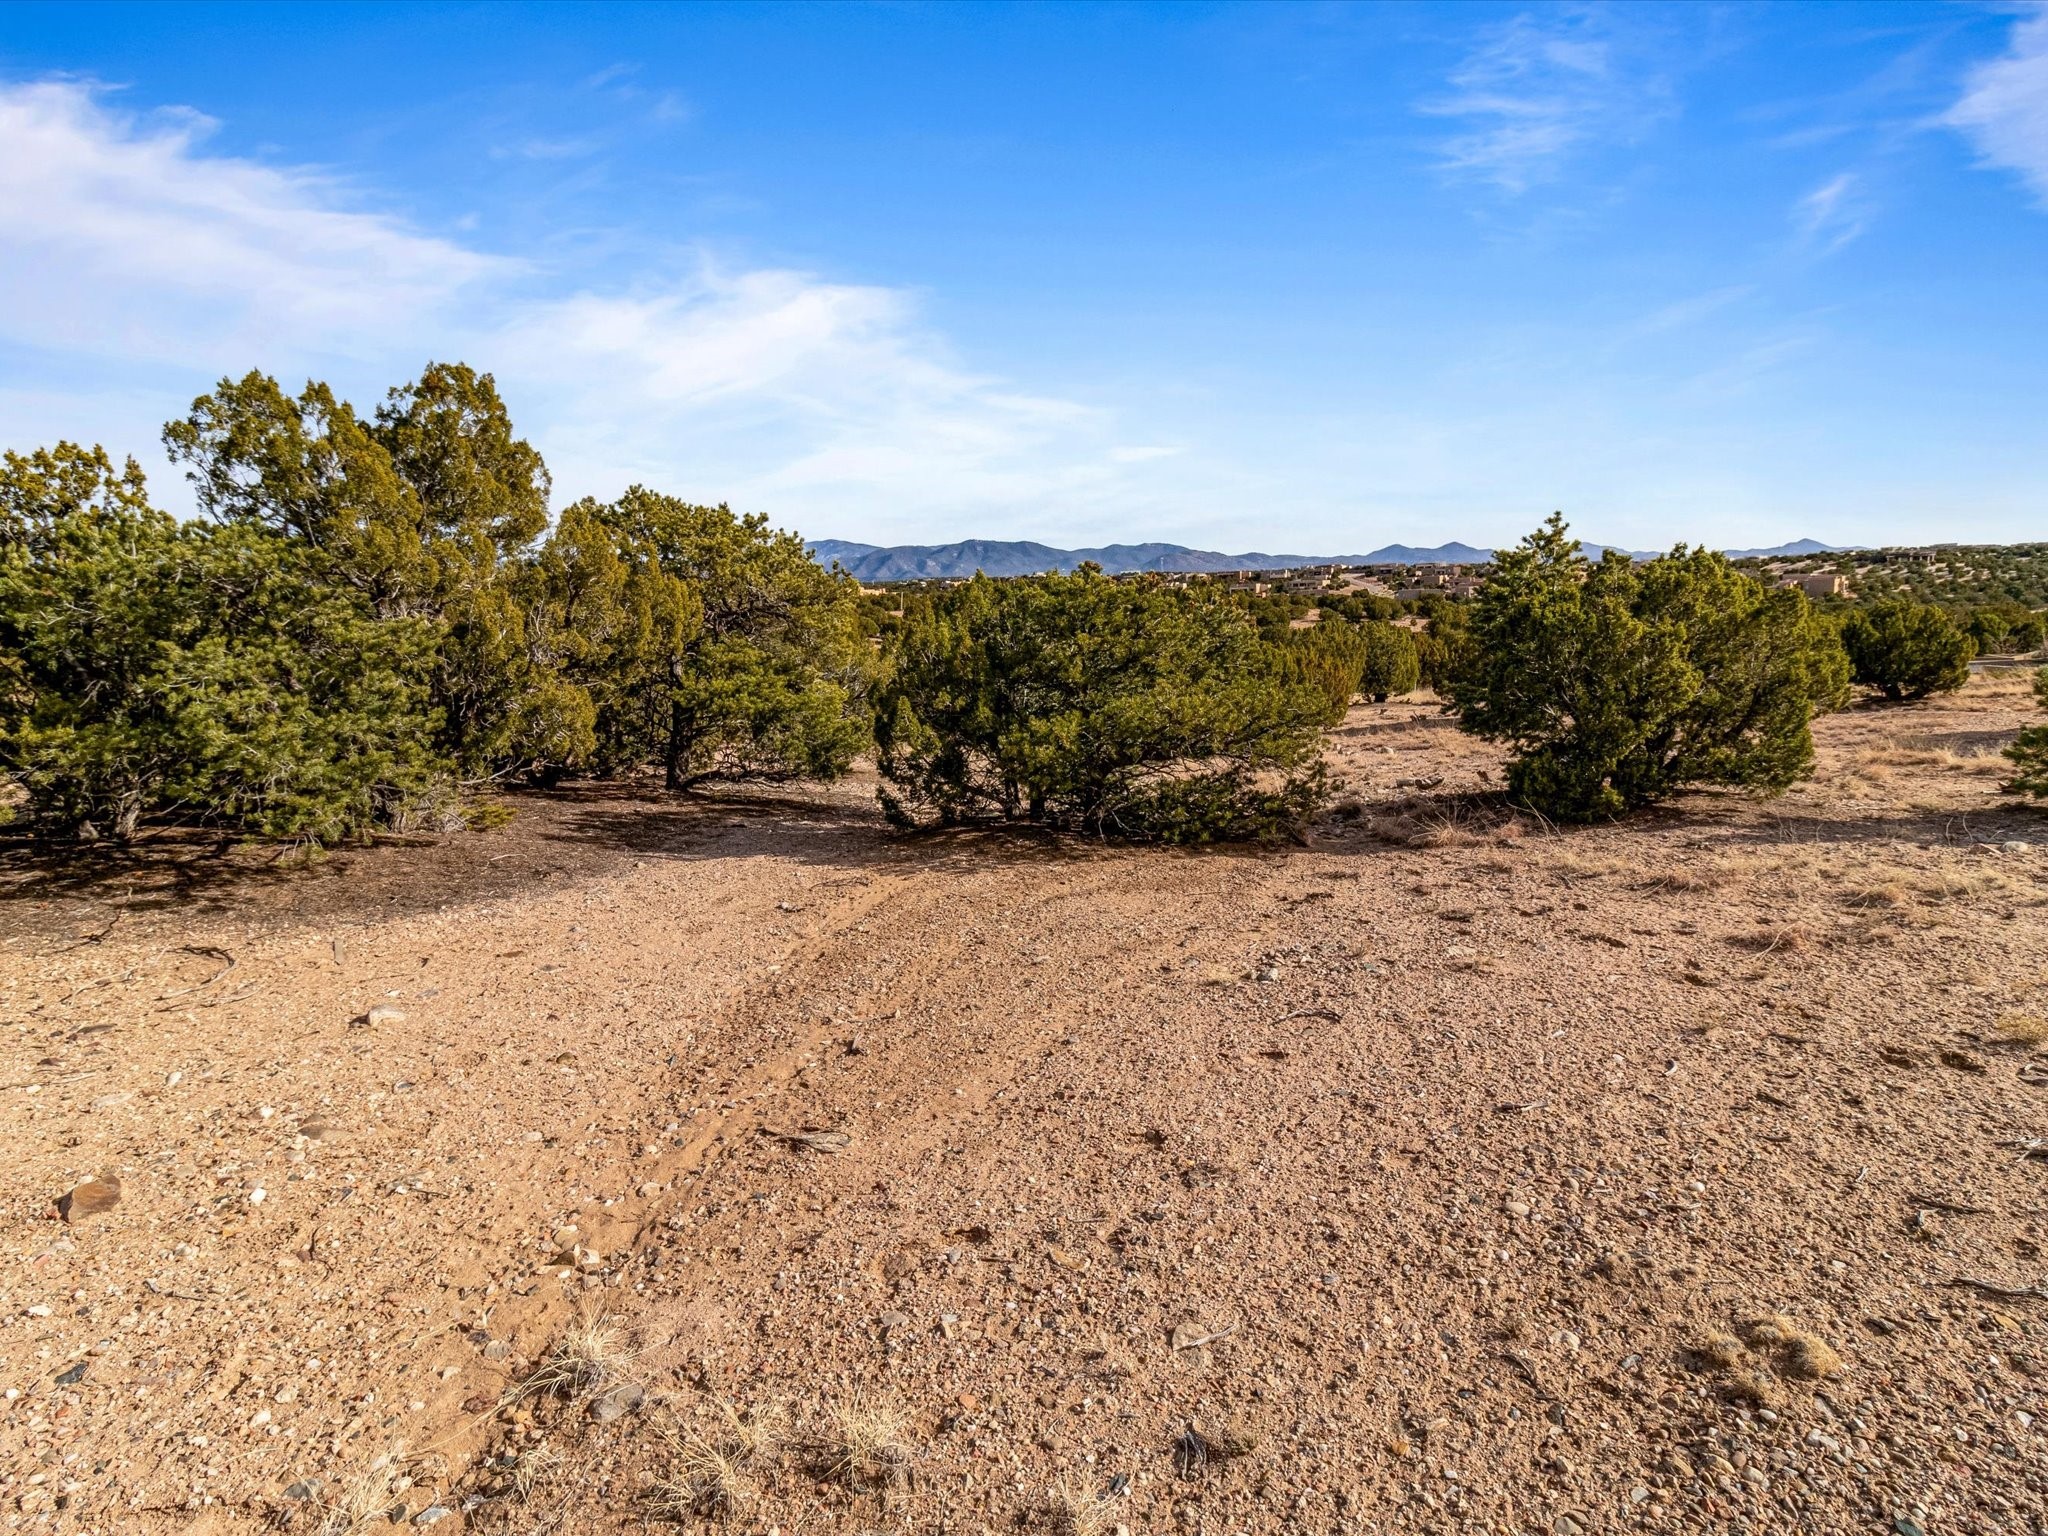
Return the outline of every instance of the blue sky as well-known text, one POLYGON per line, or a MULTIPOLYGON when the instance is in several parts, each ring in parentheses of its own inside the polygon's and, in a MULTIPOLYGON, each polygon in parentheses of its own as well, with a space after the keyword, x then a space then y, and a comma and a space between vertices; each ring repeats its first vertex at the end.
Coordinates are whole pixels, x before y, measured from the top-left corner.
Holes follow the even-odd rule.
POLYGON ((1389 541, 1507 543, 1558 507, 1586 537, 1627 544, 2048 539, 2048 8, 1842 3, 1821 6, 505 7, 10 6, 0 11, 0 447, 83 437, 141 457, 167 505, 187 504, 155 445, 159 424, 224 373, 327 378, 363 406, 435 357, 491 368, 567 499, 643 483, 767 513, 806 534, 887 542, 1023 536, 1070 544, 1155 537, 1224 548, 1354 553, 1389 541))

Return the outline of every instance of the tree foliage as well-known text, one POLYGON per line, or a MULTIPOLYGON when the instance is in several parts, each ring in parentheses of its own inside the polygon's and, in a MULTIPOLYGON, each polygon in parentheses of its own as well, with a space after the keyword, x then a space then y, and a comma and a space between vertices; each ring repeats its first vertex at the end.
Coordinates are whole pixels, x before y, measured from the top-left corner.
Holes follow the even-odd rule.
POLYGON ((1894 701, 1960 689, 1969 677, 1969 663, 1977 649, 1969 634, 1943 608, 1905 598, 1889 599, 1850 611, 1842 626, 1842 641, 1849 658, 1853 680, 1894 701))
POLYGON ((1695 783, 1776 792, 1811 771, 1811 717, 1844 701, 1847 666, 1833 629, 1798 592, 1767 589, 1716 554, 1684 548, 1640 565, 1616 551, 1589 565, 1556 515, 1542 528, 1499 556, 1494 574, 1471 605, 1471 641, 1446 687, 1464 730, 1510 745, 1509 786, 1514 799, 1557 819, 1582 821, 1623 813, 1695 783))
POLYGON ((328 841, 449 818, 465 781, 661 764, 672 788, 715 775, 836 776, 868 737, 867 692, 876 664, 851 581, 817 567, 798 538, 750 518, 635 488, 615 503, 578 502, 549 527, 549 475, 539 453, 517 435, 489 374, 434 363, 365 418, 317 381, 293 396, 260 372, 222 383, 164 431, 170 455, 188 469, 204 517, 184 524, 151 507, 139 469, 69 444, 0 464, 0 770, 26 791, 32 822, 49 834, 125 837, 152 814, 267 835, 328 841))
POLYGON ((876 731, 885 808, 898 823, 1013 820, 1129 838, 1181 841, 1271 835, 1304 818, 1322 793, 1319 722, 1327 716, 1328 698, 1310 683, 1284 680, 1279 659, 1240 607, 1187 592, 1114 582, 1085 566, 1077 574, 998 582, 979 577, 906 615, 877 704, 876 731))
POLYGON ((600 759, 609 766, 659 761, 671 789, 713 776, 836 778, 869 738, 867 695, 876 668, 852 579, 820 568, 795 534, 773 530, 761 515, 737 516, 727 506, 702 507, 635 486, 615 503, 580 502, 568 509, 543 561, 590 584, 582 612, 563 621, 609 637, 599 645, 597 729, 600 759))
POLYGON ((103 451, 64 444, 25 458, 9 453, 0 467, 0 654, 8 659, 8 703, 0 724, 0 764, 26 790, 31 820, 59 835, 126 838, 149 811, 186 807, 219 824, 272 836, 328 841, 439 814, 448 786, 431 742, 437 721, 428 699, 433 633, 417 620, 378 620, 358 593, 324 584, 301 546, 263 527, 183 525, 151 507, 134 462, 117 472, 103 451))

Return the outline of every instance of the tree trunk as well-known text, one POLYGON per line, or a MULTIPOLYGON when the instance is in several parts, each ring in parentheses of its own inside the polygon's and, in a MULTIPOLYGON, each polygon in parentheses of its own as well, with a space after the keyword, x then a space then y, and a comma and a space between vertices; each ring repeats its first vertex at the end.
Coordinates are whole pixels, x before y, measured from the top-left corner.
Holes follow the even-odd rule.
POLYGON ((671 701, 671 719, 665 757, 665 788, 671 792, 678 792, 686 786, 683 769, 685 754, 686 724, 684 711, 680 702, 671 701))

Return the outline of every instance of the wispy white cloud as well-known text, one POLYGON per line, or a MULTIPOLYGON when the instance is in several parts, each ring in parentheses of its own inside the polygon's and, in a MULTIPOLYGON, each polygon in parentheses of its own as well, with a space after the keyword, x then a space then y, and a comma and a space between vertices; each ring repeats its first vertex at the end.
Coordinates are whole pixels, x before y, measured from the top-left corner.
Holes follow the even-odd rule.
POLYGON ((518 264, 410 228, 392 216, 355 207, 344 185, 317 172, 204 153, 213 122, 189 111, 143 117, 117 111, 112 92, 75 80, 48 80, 0 90, 0 333, 19 343, 132 358, 202 358, 219 367, 263 349, 278 335, 344 355, 445 311, 465 290, 514 274, 518 264))
POLYGON ((1634 327, 1633 334, 1640 336, 1659 334, 1688 328, 1749 298, 1757 292, 1755 284, 1724 285, 1665 305, 1647 315, 1634 327))
POLYGON ((959 362, 904 289, 836 282, 797 270, 737 270, 692 252, 624 292, 589 287, 367 208, 336 178, 210 151, 210 123, 191 114, 145 116, 119 111, 116 94, 80 81, 48 80, 0 89, 0 343, 34 349, 52 374, 79 375, 97 366, 131 423, 134 366, 151 360, 196 391, 221 373, 259 365, 288 378, 328 371, 397 383, 431 355, 457 355, 496 372, 520 421, 547 453, 562 491, 611 494, 636 477, 695 495, 732 497, 777 512, 873 519, 874 508, 1041 505, 1103 486, 1143 459, 1119 452, 1111 418, 1097 409, 1023 390, 959 362))
POLYGON ((1941 120, 1969 136, 1985 163, 2019 173, 2044 207, 2048 207, 2048 4, 2038 4, 2014 26, 2006 53, 1969 71, 1964 93, 1941 120))
POLYGON ((1572 10, 1536 16, 1524 14, 1489 30, 1449 77, 1450 93, 1423 102, 1419 109, 1428 115, 1461 121, 1466 126, 1441 145, 1440 162, 1449 173, 1483 180, 1513 195, 1560 176, 1575 153, 1599 142, 1633 137, 1667 108, 1669 91, 1661 77, 1622 57, 1600 13, 1572 10))
POLYGON ((1791 218, 1801 246, 1824 255, 1840 250, 1862 234, 1869 224, 1869 203, 1857 174, 1843 171, 1795 201, 1791 218))

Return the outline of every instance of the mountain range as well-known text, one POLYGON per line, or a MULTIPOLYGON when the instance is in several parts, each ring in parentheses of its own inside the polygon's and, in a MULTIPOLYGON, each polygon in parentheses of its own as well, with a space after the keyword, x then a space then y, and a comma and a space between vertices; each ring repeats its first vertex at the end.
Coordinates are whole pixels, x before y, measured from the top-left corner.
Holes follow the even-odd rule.
MULTIPOLYGON (((826 565, 835 562, 863 583, 971 577, 978 571, 993 577, 1036 575, 1050 570, 1071 571, 1084 562, 1093 562, 1112 575, 1146 572, 1215 572, 1245 570, 1278 570, 1316 565, 1439 564, 1483 564, 1492 560, 1492 552, 1457 542, 1426 548, 1395 544, 1363 554, 1307 555, 1254 552, 1229 554, 1167 543, 1118 544, 1093 548, 1064 549, 1030 541, 966 540, 944 545, 880 546, 825 538, 809 545, 812 555, 826 565)), ((1735 557, 1780 557, 1832 552, 1835 547, 1806 539, 1770 548, 1727 552, 1735 557)), ((1589 543, 1582 546, 1589 556, 1597 559, 1607 546, 1589 543)))

